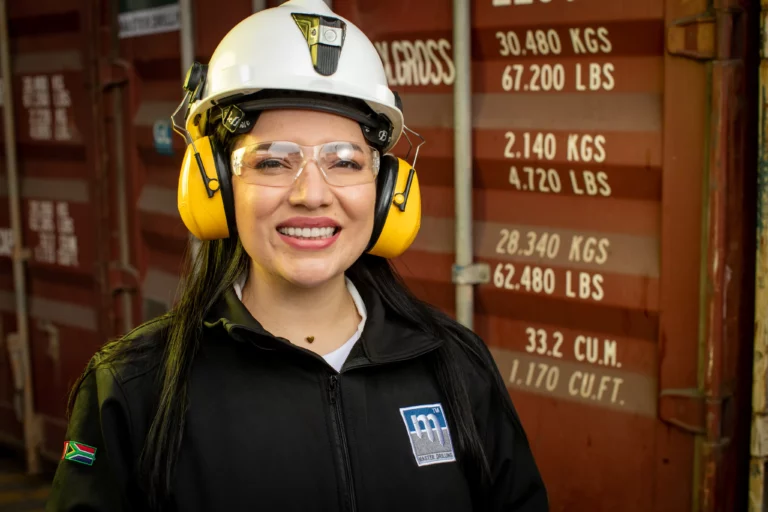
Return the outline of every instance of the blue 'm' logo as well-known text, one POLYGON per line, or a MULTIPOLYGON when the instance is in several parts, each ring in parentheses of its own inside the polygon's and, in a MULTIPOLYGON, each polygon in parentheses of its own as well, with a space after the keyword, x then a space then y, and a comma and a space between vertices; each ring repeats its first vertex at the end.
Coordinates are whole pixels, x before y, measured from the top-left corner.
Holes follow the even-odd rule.
POLYGON ((400 409, 411 444, 412 450, 418 466, 455 461, 455 456, 450 433, 442 404, 435 404, 414 406, 400 409))

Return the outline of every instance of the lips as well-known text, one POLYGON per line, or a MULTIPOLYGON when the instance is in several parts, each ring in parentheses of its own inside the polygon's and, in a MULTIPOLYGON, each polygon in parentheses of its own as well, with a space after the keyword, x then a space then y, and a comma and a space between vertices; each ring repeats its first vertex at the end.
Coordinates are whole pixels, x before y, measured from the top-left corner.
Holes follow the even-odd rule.
POLYGON ((277 230, 282 236, 292 238, 298 240, 305 240, 309 241, 330 239, 337 235, 341 228, 334 220, 326 217, 296 217, 287 220, 277 226, 277 230))

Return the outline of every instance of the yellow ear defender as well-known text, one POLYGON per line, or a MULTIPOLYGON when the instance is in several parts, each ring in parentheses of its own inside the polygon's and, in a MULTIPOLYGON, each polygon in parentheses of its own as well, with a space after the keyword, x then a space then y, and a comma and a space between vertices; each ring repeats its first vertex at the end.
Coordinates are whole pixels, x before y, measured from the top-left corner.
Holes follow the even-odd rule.
MULTIPOLYGON (((185 138, 187 145, 179 177, 177 201, 181 218, 188 230, 200 240, 212 240, 228 238, 237 234, 229 157, 211 136, 205 136, 199 128, 192 134, 185 127, 189 103, 199 95, 205 78, 206 67, 196 62, 187 74, 184 85, 186 96, 172 118, 174 129, 185 138)), ((365 252, 385 258, 394 258, 402 254, 412 243, 419 231, 421 214, 421 200, 418 180, 415 169, 405 160, 387 154, 382 157, 376 186, 377 192, 373 232, 365 252)), ((241 119, 227 119, 228 123, 237 125, 241 119)), ((191 123, 198 128, 200 123, 191 123)))
POLYGON ((377 179, 377 194, 372 238, 365 252, 386 258, 394 258, 402 254, 409 247, 416 237, 420 228, 421 208, 421 200, 418 179, 415 171, 407 161, 397 158, 392 155, 384 155, 381 160, 380 170, 377 179))
POLYGON ((182 220, 191 233, 201 240, 211 240, 228 238, 236 232, 233 197, 228 163, 224 158, 223 152, 218 149, 213 138, 207 136, 198 139, 187 146, 179 178, 177 203, 182 220))

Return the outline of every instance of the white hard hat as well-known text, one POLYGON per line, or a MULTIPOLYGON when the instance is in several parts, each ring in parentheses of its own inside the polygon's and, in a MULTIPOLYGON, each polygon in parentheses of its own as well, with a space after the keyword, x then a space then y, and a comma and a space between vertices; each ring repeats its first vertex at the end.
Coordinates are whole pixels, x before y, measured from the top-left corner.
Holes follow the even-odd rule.
POLYGON ((401 103, 398 96, 390 90, 382 61, 375 47, 362 31, 348 21, 338 16, 321 0, 291 0, 281 5, 253 14, 231 29, 216 48, 207 67, 198 73, 205 76, 192 96, 186 121, 188 129, 213 117, 207 115, 211 107, 246 103, 263 90, 269 99, 257 104, 253 109, 286 107, 285 98, 313 96, 319 99, 320 110, 333 111, 334 99, 356 101, 371 110, 370 125, 376 132, 365 135, 376 139, 384 152, 390 150, 400 138, 404 125, 401 103), (381 120, 382 115, 386 117, 387 137, 373 121, 381 120))

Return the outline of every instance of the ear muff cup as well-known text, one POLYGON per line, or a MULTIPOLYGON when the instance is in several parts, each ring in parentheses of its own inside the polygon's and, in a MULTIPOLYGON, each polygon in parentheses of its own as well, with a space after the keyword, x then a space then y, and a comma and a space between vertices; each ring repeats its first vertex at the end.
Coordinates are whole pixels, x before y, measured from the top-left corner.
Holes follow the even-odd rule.
POLYGON ((214 240, 232 237, 236 232, 236 223, 234 209, 234 201, 228 161, 225 154, 211 137, 202 137, 187 147, 180 173, 177 199, 178 207, 182 220, 189 231, 200 240, 214 240), (200 166, 201 164, 208 179, 207 186, 201 175, 200 166), (213 190, 213 195, 209 197, 209 190, 213 190))
POLYGON ((421 198, 417 174, 405 160, 399 159, 391 155, 384 155, 381 159, 380 171, 377 177, 377 195, 375 209, 374 225, 370 242, 366 251, 371 254, 390 259, 399 256, 407 250, 416 237, 420 228, 421 210, 421 198), (409 177, 411 181, 406 199, 404 195, 408 186, 409 177), (399 206, 405 201, 404 210, 399 206))

